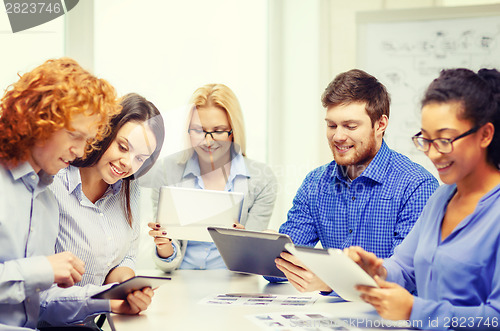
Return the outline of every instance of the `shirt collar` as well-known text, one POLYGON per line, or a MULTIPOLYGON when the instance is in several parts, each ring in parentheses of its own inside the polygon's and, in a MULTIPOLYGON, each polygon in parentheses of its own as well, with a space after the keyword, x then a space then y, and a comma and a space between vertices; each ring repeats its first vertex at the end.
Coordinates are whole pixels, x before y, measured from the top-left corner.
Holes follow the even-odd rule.
POLYGON ((197 177, 201 176, 201 171, 199 166, 198 157, 196 153, 193 153, 193 154, 189 160, 188 158, 188 160, 185 167, 184 172, 182 177, 184 178, 191 174, 197 177))
MULTIPOLYGON (((70 165, 67 169, 68 190, 70 194, 80 185, 81 187, 81 175, 79 169, 79 168, 70 165)), ((113 192, 113 194, 117 194, 120 191, 122 183, 121 179, 115 183, 110 185, 111 189, 113 192)))
MULTIPOLYGON (((228 183, 237 176, 239 175, 241 176, 250 177, 248 170, 245 163, 243 155, 241 153, 237 153, 233 150, 231 150, 231 158, 232 156, 230 174, 228 179, 228 183)), ((184 178, 191 174, 197 177, 201 177, 201 172, 198 160, 198 157, 196 153, 193 153, 192 157, 187 161, 183 175, 183 179, 184 178)))
POLYGON ((243 155, 241 153, 235 154, 237 153, 232 153, 233 159, 232 157, 230 175, 228 181, 230 181, 238 175, 247 177, 249 178, 250 176, 247 168, 245 162, 243 155))
POLYGON ((66 175, 68 183, 68 190, 70 194, 77 188, 80 183, 81 185, 81 176, 78 168, 70 165, 66 170, 67 174, 66 175))
POLYGON ((20 179, 29 190, 33 192, 37 186, 42 190, 43 190, 49 185, 53 182, 53 176, 49 175, 44 171, 40 170, 38 175, 34 170, 29 162, 24 162, 9 170, 16 181, 20 179))
MULTIPOLYGON (((366 169, 363 171, 359 177, 363 177, 371 179, 379 183, 382 183, 387 171, 387 167, 389 163, 390 157, 390 150, 383 139, 381 147, 366 169)), ((343 167, 335 163, 335 167, 331 175, 336 177, 340 180, 349 182, 348 177, 343 175, 343 167)))

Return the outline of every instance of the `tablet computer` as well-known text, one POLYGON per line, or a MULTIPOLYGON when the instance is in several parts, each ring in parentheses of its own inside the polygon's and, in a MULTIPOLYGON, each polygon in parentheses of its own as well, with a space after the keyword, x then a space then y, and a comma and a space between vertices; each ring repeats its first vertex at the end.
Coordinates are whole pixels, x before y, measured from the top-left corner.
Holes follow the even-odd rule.
POLYGON ((340 250, 331 248, 327 249, 320 249, 309 247, 295 246, 292 244, 286 244, 286 249, 294 255, 341 297, 345 300, 352 301, 361 301, 360 294, 355 288, 356 285, 362 285, 378 287, 374 279, 369 275, 357 264, 350 258, 340 250))
POLYGON ((175 187, 165 186, 160 188, 157 215, 157 220, 167 232, 167 237, 174 239, 192 240, 199 241, 213 241, 207 230, 207 226, 232 227, 234 222, 239 222, 244 197, 243 193, 175 187))
POLYGON ((288 235, 270 232, 262 232, 230 228, 208 227, 208 231, 220 253, 228 269, 232 271, 246 273, 277 277, 286 277, 276 266, 274 261, 285 249, 285 244, 293 242, 288 235))
POLYGON ((116 284, 109 288, 92 296, 91 299, 116 299, 125 300, 128 294, 137 290, 140 290, 146 287, 151 287, 153 290, 172 278, 164 277, 138 276, 136 276, 123 282, 118 284, 116 284))

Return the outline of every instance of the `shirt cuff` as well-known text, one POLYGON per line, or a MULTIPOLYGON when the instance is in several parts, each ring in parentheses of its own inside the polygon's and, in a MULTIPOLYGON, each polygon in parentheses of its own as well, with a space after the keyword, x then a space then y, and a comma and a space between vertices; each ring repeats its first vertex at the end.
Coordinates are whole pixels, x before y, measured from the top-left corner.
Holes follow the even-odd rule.
POLYGON ((155 248, 155 253, 159 260, 160 260, 167 263, 171 262, 176 258, 177 254, 177 246, 173 244, 172 243, 173 249, 173 251, 172 255, 166 258, 163 258, 158 255, 158 252, 155 248))
POLYGON ((18 260, 24 281, 25 287, 25 292, 28 296, 46 289, 50 288, 54 282, 54 275, 52 267, 47 257, 43 256, 35 256, 37 257, 32 257, 18 260))
POLYGON ((277 277, 269 276, 263 276, 266 280, 272 283, 275 283, 288 281, 288 279, 286 278, 277 277))

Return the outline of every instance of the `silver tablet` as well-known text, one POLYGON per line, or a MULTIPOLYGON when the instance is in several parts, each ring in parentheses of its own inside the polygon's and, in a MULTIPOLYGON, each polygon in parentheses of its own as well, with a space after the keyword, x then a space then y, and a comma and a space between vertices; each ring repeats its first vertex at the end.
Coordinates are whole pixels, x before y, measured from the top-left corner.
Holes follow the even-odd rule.
POLYGON ((292 244, 288 244, 284 247, 302 262, 307 267, 313 272, 337 293, 342 298, 349 301, 361 301, 360 294, 355 288, 356 285, 362 285, 378 287, 374 279, 369 275, 358 265, 350 258, 340 250, 331 248, 327 249, 318 249, 309 247, 295 246, 292 244))
POLYGON ((206 229, 209 226, 231 227, 234 222, 239 222, 244 194, 242 193, 175 187, 164 186, 160 188, 157 216, 157 221, 166 229, 168 238, 177 239, 204 241, 210 241, 212 240, 206 229))
POLYGON ((274 261, 285 249, 285 244, 292 242, 288 235, 277 233, 253 231, 228 228, 212 227, 208 227, 208 231, 220 253, 228 269, 232 271, 276 277, 286 277, 276 266, 274 261))

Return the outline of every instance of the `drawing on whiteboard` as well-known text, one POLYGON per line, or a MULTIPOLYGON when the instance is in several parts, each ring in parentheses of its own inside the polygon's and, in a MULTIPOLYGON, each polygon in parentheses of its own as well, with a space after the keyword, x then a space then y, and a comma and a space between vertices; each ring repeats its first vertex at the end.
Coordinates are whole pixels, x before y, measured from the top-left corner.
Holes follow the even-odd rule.
POLYGON ((437 177, 437 172, 434 167, 423 154, 415 149, 410 137, 420 130, 420 102, 426 88, 442 69, 449 68, 464 67, 476 71, 481 68, 500 68, 500 14, 497 16, 424 20, 397 22, 390 20, 383 22, 377 19, 372 23, 366 20, 358 25, 358 67, 377 77, 387 88, 391 96, 391 109, 388 129, 384 138, 390 147, 406 155, 416 162, 420 163, 437 177))

